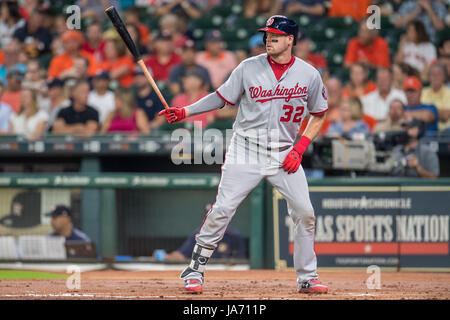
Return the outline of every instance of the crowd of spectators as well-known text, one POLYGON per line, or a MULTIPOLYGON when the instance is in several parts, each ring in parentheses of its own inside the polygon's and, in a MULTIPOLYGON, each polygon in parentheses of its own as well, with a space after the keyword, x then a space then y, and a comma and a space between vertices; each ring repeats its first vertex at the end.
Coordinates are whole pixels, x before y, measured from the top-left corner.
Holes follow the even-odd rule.
MULTIPOLYGON (((119 9, 131 36, 137 44, 146 65, 167 96, 170 106, 181 107, 193 103, 219 87, 242 59, 265 52, 261 34, 248 29, 248 51, 227 49, 222 28, 206 31, 200 49, 189 23, 206 15, 215 7, 231 2, 226 0, 202 0, 97 1, 80 0, 75 3, 80 6, 82 21, 88 21, 81 30, 67 28, 67 14, 52 12, 52 0, 5 0, 0 5, 0 133, 25 135, 30 140, 38 139, 46 134, 71 134, 87 137, 93 134, 117 132, 149 134, 164 124, 164 119, 156 115, 164 107, 115 30, 105 24, 104 9, 112 4, 119 9), (157 28, 152 28, 142 20, 142 6, 154 6, 153 17, 159 21, 157 28)), ((352 17, 358 25, 357 34, 347 42, 341 67, 348 70, 348 81, 330 71, 326 57, 314 49, 315 39, 301 29, 294 53, 318 69, 328 90, 329 113, 320 135, 326 137, 367 137, 375 132, 396 130, 413 118, 425 122, 425 136, 434 137, 439 133, 450 133, 450 35, 442 30, 449 30, 449 13, 444 0, 397 1, 305 0, 247 0, 242 2, 241 18, 248 19, 281 13, 291 16, 306 15, 311 24, 329 17, 352 17), (367 7, 373 4, 379 5, 383 17, 388 17, 402 33, 395 53, 379 30, 369 28, 367 7)), ((228 105, 223 109, 186 120, 194 121, 203 128, 223 117, 233 118, 238 110, 228 105)))

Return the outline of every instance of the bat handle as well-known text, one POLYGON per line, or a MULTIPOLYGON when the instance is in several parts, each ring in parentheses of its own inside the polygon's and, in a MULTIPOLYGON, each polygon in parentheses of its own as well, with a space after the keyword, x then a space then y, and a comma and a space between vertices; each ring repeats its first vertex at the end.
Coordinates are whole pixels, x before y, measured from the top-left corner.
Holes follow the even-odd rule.
POLYGON ((151 75, 142 59, 141 59, 137 61, 137 63, 143 71, 145 76, 149 82, 159 98, 165 108, 166 109, 170 108, 169 107, 165 99, 160 91, 151 75))

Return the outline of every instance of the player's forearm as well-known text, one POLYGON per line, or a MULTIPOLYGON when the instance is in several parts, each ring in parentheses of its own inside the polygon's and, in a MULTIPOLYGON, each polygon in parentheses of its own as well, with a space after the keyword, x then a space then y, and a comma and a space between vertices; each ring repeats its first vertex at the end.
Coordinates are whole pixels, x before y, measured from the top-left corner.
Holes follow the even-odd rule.
POLYGON ((321 114, 322 115, 311 116, 305 131, 299 140, 294 146, 293 150, 295 150, 298 154, 298 155, 302 156, 312 141, 319 133, 325 119, 325 113, 321 114))
POLYGON ((326 113, 322 113, 324 114, 316 115, 311 115, 307 126, 303 134, 303 136, 305 136, 311 140, 312 141, 319 133, 322 127, 326 117, 326 113))
POLYGON ((195 115, 211 111, 223 107, 225 103, 224 102, 218 95, 214 92, 194 103, 186 107, 185 108, 186 113, 186 117, 195 115))

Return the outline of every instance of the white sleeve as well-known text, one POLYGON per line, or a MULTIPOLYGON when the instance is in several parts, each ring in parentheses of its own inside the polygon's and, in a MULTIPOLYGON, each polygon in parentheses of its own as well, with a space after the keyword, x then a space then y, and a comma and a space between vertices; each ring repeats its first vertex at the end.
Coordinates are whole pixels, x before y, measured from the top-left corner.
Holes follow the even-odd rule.
POLYGON ((308 89, 307 107, 310 114, 313 115, 318 115, 328 111, 327 96, 327 92, 320 75, 318 71, 315 70, 313 78, 308 89))
POLYGON ((243 79, 244 67, 242 61, 233 71, 225 83, 218 88, 216 92, 220 97, 225 102, 233 106, 239 99, 244 91, 243 79))

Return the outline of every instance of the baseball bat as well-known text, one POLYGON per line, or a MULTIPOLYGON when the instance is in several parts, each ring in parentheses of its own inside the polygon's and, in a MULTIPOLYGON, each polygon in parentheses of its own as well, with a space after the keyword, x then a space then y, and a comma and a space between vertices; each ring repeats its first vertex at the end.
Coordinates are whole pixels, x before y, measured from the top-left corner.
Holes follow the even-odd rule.
POLYGON ((132 39, 130 35, 118 13, 115 7, 111 6, 106 9, 105 12, 108 17, 111 21, 113 25, 122 39, 133 56, 136 62, 140 67, 143 71, 145 76, 156 93, 162 103, 167 110, 169 107, 168 105, 147 68, 136 45, 132 39))

